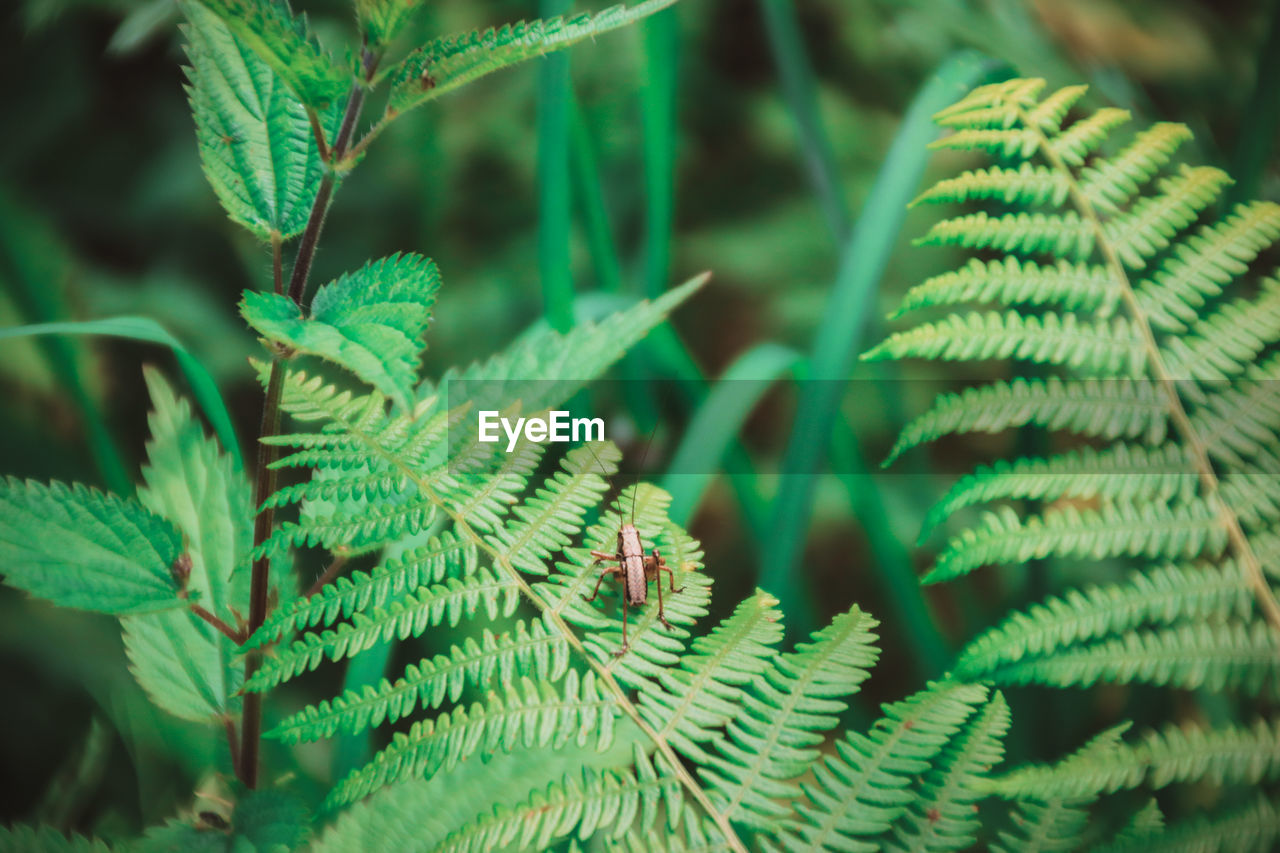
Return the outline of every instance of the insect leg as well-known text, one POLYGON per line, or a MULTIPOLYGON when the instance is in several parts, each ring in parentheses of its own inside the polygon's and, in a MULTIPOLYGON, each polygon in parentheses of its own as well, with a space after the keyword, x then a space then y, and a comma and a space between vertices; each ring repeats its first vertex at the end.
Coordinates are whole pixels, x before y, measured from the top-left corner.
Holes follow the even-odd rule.
MULTIPOLYGON (((675 572, 667 566, 656 548, 652 551, 659 572, 664 571, 669 574, 670 591, 673 593, 678 593, 683 591, 685 587, 683 585, 678 589, 675 588, 674 583, 675 572)), ((658 585, 660 590, 660 574, 658 577, 658 585)))
POLYGON ((660 622, 667 630, 671 630, 671 626, 666 619, 664 614, 663 595, 661 589, 660 574, 657 579, 658 614, 658 618, 660 622))
POLYGON ((614 653, 614 657, 620 657, 625 654, 629 647, 627 639, 627 597, 625 593, 622 596, 623 619, 622 634, 622 645, 620 649, 614 653))
POLYGON ((599 589, 605 577, 617 573, 618 569, 614 568, 606 568, 600 572, 596 584, 590 597, 582 595, 583 599, 588 602, 594 601, 598 596, 599 589))
POLYGON ((602 562, 608 560, 616 559, 616 555, 595 550, 591 550, 590 553, 595 559, 592 565, 597 565, 602 562))

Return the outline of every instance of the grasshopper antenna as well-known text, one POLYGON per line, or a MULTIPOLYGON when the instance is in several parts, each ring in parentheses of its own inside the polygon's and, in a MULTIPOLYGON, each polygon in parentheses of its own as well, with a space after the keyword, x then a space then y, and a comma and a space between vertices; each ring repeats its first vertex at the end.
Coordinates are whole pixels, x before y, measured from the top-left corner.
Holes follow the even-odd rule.
POLYGON ((643 467, 658 428, 656 421, 653 428, 650 432, 645 444, 633 478, 633 482, 631 516, 630 523, 634 526, 639 481, 643 467))

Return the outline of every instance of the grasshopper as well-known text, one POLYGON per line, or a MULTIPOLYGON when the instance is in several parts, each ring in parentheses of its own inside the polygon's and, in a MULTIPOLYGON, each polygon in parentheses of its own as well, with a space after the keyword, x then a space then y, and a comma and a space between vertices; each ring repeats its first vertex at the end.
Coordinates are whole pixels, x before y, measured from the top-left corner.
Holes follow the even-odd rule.
POLYGON ((595 558, 591 565, 595 567, 607 562, 617 563, 603 569, 590 596, 581 596, 589 603, 598 597, 600 587, 606 577, 620 576, 622 583, 623 627, 621 648, 613 654, 620 658, 629 648, 627 637, 627 606, 642 606, 647 602, 648 586, 650 582, 657 580, 658 619, 665 628, 672 629, 665 617, 660 573, 665 572, 669 575, 670 593, 675 594, 684 591, 684 585, 677 589, 674 584, 675 573, 667 564, 656 547, 646 554, 641 536, 634 522, 636 493, 633 489, 632 496, 631 520, 619 527, 615 554, 591 549, 590 554, 595 558))

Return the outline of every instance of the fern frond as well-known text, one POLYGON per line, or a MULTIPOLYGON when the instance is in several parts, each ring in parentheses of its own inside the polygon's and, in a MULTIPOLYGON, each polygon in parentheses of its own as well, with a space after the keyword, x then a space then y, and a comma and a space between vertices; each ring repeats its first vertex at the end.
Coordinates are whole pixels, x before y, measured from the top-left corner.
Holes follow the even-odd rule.
POLYGON ((660 807, 665 806, 668 831, 680 825, 683 803, 680 782, 660 761, 654 763, 637 747, 633 770, 595 772, 589 769, 568 775, 517 806, 500 805, 453 834, 439 850, 454 853, 469 853, 511 847, 524 850, 546 850, 554 839, 571 835, 583 840, 599 832, 614 839, 628 832, 653 837, 649 833, 657 818, 660 807))
POLYGON ((581 678, 571 669, 558 689, 547 682, 536 683, 526 678, 497 692, 491 692, 485 702, 447 712, 415 724, 407 733, 397 734, 386 748, 335 786, 325 802, 329 808, 358 800, 384 785, 413 778, 426 778, 475 754, 486 756, 498 751, 549 745, 557 748, 571 742, 580 747, 590 744, 602 751, 612 740, 616 706, 615 699, 598 685, 593 672, 581 678))
POLYGON ((1027 318, 1011 310, 1003 314, 997 312, 953 314, 935 323, 923 323, 905 332, 896 333, 864 355, 865 360, 916 358, 957 361, 1014 358, 1035 363, 1061 365, 1098 375, 1139 375, 1144 370, 1146 355, 1141 339, 1123 318, 1097 323, 1077 320, 1074 314, 1045 313, 1027 318))
POLYGON ((983 466, 958 481, 930 510, 922 527, 921 542, 947 518, 962 508, 1004 500, 1027 499, 1050 501, 1064 498, 1074 500, 1100 499, 1112 503, 1167 503, 1176 497, 1185 502, 1194 495, 1198 480, 1184 449, 1174 444, 1151 448, 1136 444, 1118 443, 1100 450, 1087 446, 1049 457, 1020 458, 1012 461, 1000 460, 990 466, 983 466))
POLYGON ((969 642, 957 659, 953 673, 964 680, 980 680, 994 670, 1029 657, 1049 655, 1083 642, 1121 634, 1145 625, 1170 625, 1184 619, 1193 622, 1248 617, 1253 603, 1247 576, 1229 560, 1218 567, 1203 565, 1188 567, 1168 566, 1133 574, 1128 582, 1069 591, 1060 597, 1053 596, 1023 612, 1018 612, 969 642))
POLYGON ((808 801, 795 805, 803 823, 779 833, 780 844, 789 849, 869 851, 879 848, 869 839, 889 829, 915 799, 910 787, 915 777, 925 771, 988 694, 980 685, 936 684, 909 699, 883 707, 884 715, 866 735, 851 732, 836 742, 836 750, 813 769, 815 782, 802 784, 808 801))
POLYGON ((382 501, 367 504, 363 501, 350 509, 340 506, 325 507, 330 511, 322 513, 314 510, 306 514, 298 523, 286 522, 279 525, 271 537, 254 552, 256 556, 291 547, 321 547, 330 551, 342 551, 348 554, 365 553, 399 540, 412 533, 428 530, 437 519, 438 507, 428 498, 413 496, 398 502, 382 501))
POLYGON ((1186 125, 1175 123, 1158 123, 1138 133, 1126 148, 1111 158, 1097 160, 1080 171, 1080 187, 1083 194, 1095 207, 1110 212, 1118 210, 1140 192, 1144 185, 1168 163, 1180 145, 1193 137, 1186 125))
POLYGON ((1000 844, 992 845, 994 853, 1065 853, 1078 850, 1083 846, 1090 814, 1084 807, 1088 801, 1072 802, 1056 799, 1045 803, 1028 802, 1020 803, 1012 819, 1016 832, 1003 831, 999 833, 1000 844))
POLYGON ((920 793, 904 817, 895 825, 895 839, 884 846, 889 851, 920 853, 966 849, 973 844, 981 824, 975 813, 976 805, 981 796, 978 785, 1003 756, 1001 741, 1010 725, 1010 712, 1002 695, 997 691, 972 720, 965 724, 963 734, 947 747, 942 757, 922 782, 920 793))
POLYGON ((483 607, 490 620, 513 613, 519 599, 519 587, 512 579, 496 576, 483 566, 466 578, 448 578, 444 582, 424 587, 382 607, 354 614, 350 623, 341 623, 336 629, 310 634, 264 658, 262 665, 245 685, 247 691, 262 691, 319 666, 325 659, 336 660, 353 656, 380 642, 418 636, 429 627, 445 623, 456 626, 464 614, 471 615, 483 607))
POLYGON ((1072 210, 1060 214, 1016 213, 992 216, 982 211, 937 222, 916 244, 928 246, 949 246, 1010 252, 1022 255, 1047 255, 1079 263, 1085 261, 1094 250, 1096 235, 1092 226, 1072 210))
POLYGON ((873 645, 876 621, 855 606, 813 635, 811 643, 798 644, 795 651, 777 657, 768 671, 757 677, 743 696, 743 712, 729 722, 726 738, 716 742, 716 752, 700 770, 717 810, 732 820, 768 832, 789 812, 779 803, 793 800, 801 793, 794 781, 816 760, 823 732, 832 728, 847 705, 839 698, 856 692, 879 654, 873 645))
POLYGON ((1226 285, 1247 271, 1250 264, 1262 250, 1280 238, 1280 206, 1272 202, 1253 202, 1239 206, 1219 222, 1206 225, 1180 242, 1172 249, 1170 258, 1147 279, 1135 285, 1135 295, 1152 325, 1169 332, 1181 332, 1197 318, 1199 309, 1209 300, 1219 296, 1226 285))
POLYGON ((889 464, 908 449, 950 434, 973 432, 997 433, 1010 428, 1032 425, 1054 430, 1065 429, 1081 435, 1112 439, 1141 437, 1146 443, 1157 444, 1164 439, 1168 428, 1167 402, 1156 385, 1148 381, 1123 379, 1103 380, 1090 379, 1064 381, 1056 376, 1043 380, 1014 379, 939 395, 930 411, 916 418, 904 428, 884 464, 889 464))
POLYGON ((1140 838, 1129 839, 1095 848, 1095 853, 1223 853, 1227 851, 1234 853, 1264 852, 1274 849, 1274 845, 1280 836, 1280 811, 1264 797, 1258 797, 1251 805, 1224 810, 1207 817, 1199 817, 1171 825, 1164 831, 1140 838))
POLYGON ((1004 798, 1042 800, 1077 799, 1145 785, 1157 789, 1179 782, 1206 781, 1216 785, 1257 785, 1280 776, 1280 723, 1258 720, 1249 728, 1230 726, 1211 731, 1195 726, 1168 725, 1161 731, 1147 731, 1138 742, 1113 745, 1103 753, 1096 751, 1078 754, 1053 765, 1031 765, 983 782, 982 787, 1004 798))
POLYGON ((448 655, 439 655, 408 666, 403 676, 392 683, 384 678, 377 687, 367 685, 358 691, 349 690, 331 700, 324 700, 283 720, 268 735, 290 743, 332 737, 338 732, 356 733, 385 722, 393 722, 421 708, 439 708, 446 699, 457 703, 465 687, 487 686, 496 678, 505 685, 521 677, 548 682, 559 680, 568 667, 568 645, 564 638, 549 633, 542 623, 517 621, 511 630, 496 636, 486 628, 478 641, 469 636, 461 646, 454 646, 448 655))
POLYGON ((1059 261, 1053 265, 1039 265, 1010 256, 1000 260, 986 261, 971 259, 964 267, 935 276, 912 288, 906 293, 900 306, 889 318, 897 319, 910 312, 929 307, 972 303, 1006 305, 1054 305, 1068 310, 1093 311, 1102 317, 1109 316, 1116 297, 1105 267, 1059 261))
POLYGON ((1024 519, 1008 506, 984 514, 980 522, 952 538, 922 581, 934 583, 959 577, 987 564, 1022 563, 1052 555, 1098 559, 1110 556, 1140 556, 1155 560, 1168 560, 1221 552, 1227 544, 1227 531, 1222 527, 1216 508, 1205 501, 1197 500, 1179 506, 1157 505, 1106 504, 1101 510, 1080 510, 1068 505, 1054 511, 1024 519))
POLYGON ((1105 224, 1105 235, 1112 249, 1124 264, 1133 269, 1143 269, 1151 257, 1168 247, 1177 233, 1195 221, 1231 181, 1225 173, 1215 168, 1184 166, 1178 177, 1160 180, 1161 195, 1140 199, 1130 211, 1105 224))
POLYGON ((1100 681, 1110 683, 1142 683, 1188 689, 1203 688, 1218 691, 1230 688, 1248 694, 1275 693, 1280 672, 1280 633, 1263 623, 1218 625, 1194 624, 1162 629, 1133 631, 1111 640, 1061 649, 1052 655, 1007 664, 990 671, 989 680, 1002 684, 1040 684, 1057 687, 1088 686, 1100 681))
POLYGON ((771 648, 782 639, 783 629, 776 599, 758 590, 755 595, 741 602, 733 613, 706 635, 694 640, 689 653, 681 657, 679 668, 661 669, 652 688, 641 692, 638 704, 640 714, 656 732, 684 754, 698 761, 706 761, 707 755, 699 744, 717 737, 717 730, 738 715, 745 687, 768 668, 770 657, 777 653, 771 648))
POLYGON ((976 199, 992 199, 1012 204, 1053 206, 1060 207, 1068 197, 1069 184, 1063 176, 1043 166, 1034 166, 1025 162, 1015 169, 996 167, 967 171, 956 177, 940 181, 917 198, 912 205, 923 203, 959 203, 976 199))
POLYGON ((597 505, 607 489, 607 478, 615 473, 621 454, 613 443, 603 443, 598 450, 588 447, 573 449, 562 461, 562 470, 557 472, 523 504, 512 510, 513 521, 497 530, 493 541, 516 567, 529 574, 546 575, 547 569, 544 561, 570 545, 573 537, 582 527, 588 509, 597 505))
POLYGON ((272 612, 264 624, 244 645, 245 650, 259 648, 293 631, 311 627, 331 625, 341 617, 349 617, 357 611, 366 611, 380 607, 426 585, 439 583, 447 577, 459 578, 474 575, 478 564, 476 550, 473 544, 459 541, 453 533, 445 531, 424 545, 407 552, 368 572, 356 571, 325 586, 313 596, 296 599, 287 606, 272 612))
POLYGON ((1048 141, 1048 151, 1068 165, 1081 166, 1089 156, 1101 146, 1111 131, 1128 121, 1131 116, 1127 110, 1112 108, 1101 108, 1091 115, 1076 122, 1060 133, 1052 136, 1048 141))
POLYGON ((1255 299, 1237 299, 1220 305, 1210 314, 1194 322, 1185 337, 1174 337, 1164 344, 1164 355, 1174 376, 1210 382, 1228 380, 1245 372, 1272 342, 1280 338, 1280 281, 1270 277, 1261 281, 1261 294, 1255 299))

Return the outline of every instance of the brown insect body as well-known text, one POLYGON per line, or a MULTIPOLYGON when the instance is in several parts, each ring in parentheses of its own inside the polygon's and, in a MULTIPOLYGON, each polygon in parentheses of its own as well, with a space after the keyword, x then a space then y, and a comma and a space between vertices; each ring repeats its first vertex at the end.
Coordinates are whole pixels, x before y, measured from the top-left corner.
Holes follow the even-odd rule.
POLYGON ((617 551, 612 554, 594 550, 590 552, 594 558, 593 566, 609 561, 617 564, 603 569, 590 596, 582 596, 587 601, 593 601, 598 595, 601 584, 606 577, 620 574, 623 586, 623 644, 615 655, 620 656, 630 647, 627 640, 627 606, 641 606, 647 602, 648 583, 657 580, 658 618, 661 624, 670 631, 671 627, 665 617, 660 573, 665 572, 669 574, 670 590, 673 594, 683 591, 683 586, 678 589, 674 586, 674 572, 665 562, 656 547, 646 554, 638 528, 631 522, 620 527, 617 537, 617 551))
POLYGON ((617 538, 617 552, 615 556, 622 570, 625 596, 629 605, 642 605, 646 603, 649 577, 646 571, 646 562, 643 546, 638 529, 632 524, 625 524, 620 528, 617 538))

